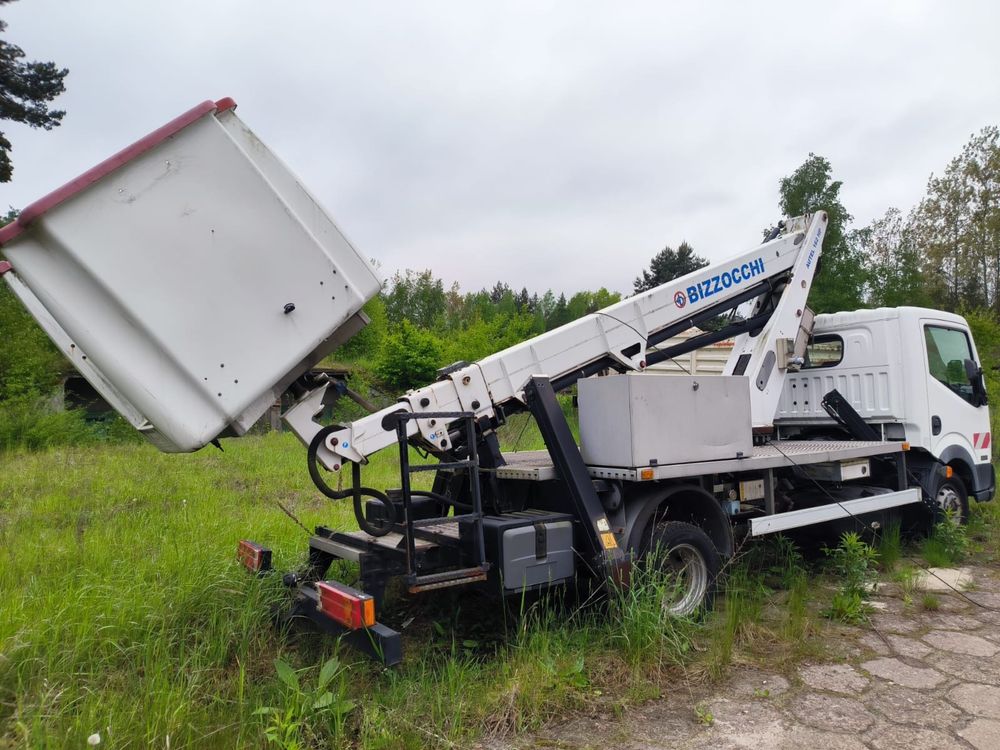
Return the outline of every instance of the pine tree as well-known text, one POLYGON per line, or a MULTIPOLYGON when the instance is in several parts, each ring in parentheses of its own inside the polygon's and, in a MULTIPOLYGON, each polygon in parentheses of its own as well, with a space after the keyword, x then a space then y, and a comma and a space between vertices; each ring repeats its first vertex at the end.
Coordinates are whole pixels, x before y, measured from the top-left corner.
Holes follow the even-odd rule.
MULTIPOLYGON (((67 69, 60 69, 53 62, 24 61, 25 53, 21 48, 0 38, 0 119, 25 124, 30 127, 50 130, 60 124, 65 111, 48 109, 48 104, 65 90, 63 80, 68 73, 67 69)), ((11 182, 13 169, 10 154, 13 146, 4 133, 0 131, 0 183, 11 182)), ((7 23, 0 19, 0 35, 6 31, 7 23)), ((13 0, 0 0, 0 5, 5 5, 13 0)))

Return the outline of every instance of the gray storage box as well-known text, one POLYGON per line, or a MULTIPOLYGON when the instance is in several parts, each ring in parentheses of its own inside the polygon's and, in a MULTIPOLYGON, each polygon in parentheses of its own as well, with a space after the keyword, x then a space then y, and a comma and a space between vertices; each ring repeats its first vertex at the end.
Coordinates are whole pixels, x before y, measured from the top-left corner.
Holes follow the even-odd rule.
POLYGON ((584 461, 589 465, 626 468, 727 459, 751 455, 752 437, 748 378, 740 376, 682 376, 646 374, 618 375, 581 380, 578 385, 581 450, 584 461))
POLYGON ((506 590, 517 590, 564 580, 573 576, 574 570, 572 522, 568 521, 537 523, 544 528, 545 542, 543 551, 538 539, 539 529, 532 525, 506 529, 502 537, 503 559, 503 585, 506 590))

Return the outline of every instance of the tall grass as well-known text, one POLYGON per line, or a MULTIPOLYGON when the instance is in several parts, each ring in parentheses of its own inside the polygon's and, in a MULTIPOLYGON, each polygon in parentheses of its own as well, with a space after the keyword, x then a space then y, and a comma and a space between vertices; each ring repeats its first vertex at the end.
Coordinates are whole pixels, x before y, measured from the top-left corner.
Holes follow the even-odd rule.
MULTIPOLYGON (((311 676, 335 653, 340 657, 350 710, 312 720, 307 733, 318 746, 380 749, 469 746, 485 735, 504 736, 536 727, 555 716, 604 702, 609 693, 627 701, 654 696, 683 680, 725 674, 728 664, 754 658, 787 659, 813 631, 811 589, 794 548, 778 540, 729 565, 718 610, 692 622, 666 617, 661 606, 671 580, 637 570, 634 587, 580 607, 542 600, 513 613, 474 595, 430 594, 416 602, 395 601, 392 624, 403 627, 405 662, 387 671, 322 636, 277 633, 267 614, 285 595, 277 579, 247 577, 234 561, 236 541, 249 536, 272 547, 277 570, 295 569, 304 559, 307 534, 277 506, 278 501, 308 528, 318 524, 353 528, 349 503, 332 503, 319 497, 305 473, 303 447, 288 434, 265 434, 187 456, 165 455, 144 444, 76 447, 0 454, 0 746, 83 747, 89 734, 100 732, 106 746, 193 748, 263 747, 266 722, 256 709, 287 705, 289 692, 274 671, 276 657, 311 676)), ((386 450, 365 467, 365 483, 385 488, 398 482, 397 456, 386 450)), ((529 436, 533 425, 507 424, 529 436)))

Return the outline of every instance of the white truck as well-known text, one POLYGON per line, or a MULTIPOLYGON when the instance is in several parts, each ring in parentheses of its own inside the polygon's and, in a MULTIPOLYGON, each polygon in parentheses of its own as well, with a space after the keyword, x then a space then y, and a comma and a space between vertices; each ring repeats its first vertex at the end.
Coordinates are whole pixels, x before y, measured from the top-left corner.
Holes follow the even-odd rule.
MULTIPOLYGON (((322 425, 314 420, 337 395, 333 383, 308 376, 309 367, 367 323, 360 306, 381 288, 373 269, 292 175, 235 115, 233 101, 204 102, 22 212, 18 220, 0 230, 1 275, 76 367, 119 412, 164 451, 192 451, 223 437, 241 435, 288 389, 298 397, 283 419, 307 446, 307 470, 324 496, 353 501, 358 530, 316 527, 304 567, 283 577, 293 597, 289 618, 306 618, 391 664, 401 660, 400 635, 378 621, 388 581, 401 578, 411 593, 476 584, 510 597, 587 578, 627 585, 631 565, 656 549, 679 578, 678 596, 664 606, 685 615, 710 602, 717 574, 738 539, 915 506, 929 515, 964 502, 963 477, 981 500, 992 495, 992 474, 980 468, 990 439, 984 387, 970 336, 960 319, 929 311, 926 325, 908 312, 868 314, 896 349, 872 339, 869 359, 853 359, 864 316, 817 336, 807 303, 828 220, 824 212, 788 220, 761 242, 727 259, 473 363, 461 362, 443 369, 435 382, 406 393, 393 405, 348 424, 322 425), (669 377, 645 371, 649 365, 731 336, 737 337, 724 377, 669 377), (540 428, 547 450, 514 454, 501 452, 496 430, 514 412, 529 411, 540 428), (363 467, 375 452, 391 447, 399 451, 400 486, 390 491, 362 485, 363 467), (556 398, 556 391, 578 388, 580 436, 578 447, 556 398), (971 456, 950 453, 934 440, 938 422, 943 435, 975 429, 971 456), (724 314, 725 326, 669 348, 659 347, 676 333, 724 314), (326 577, 335 558, 357 562, 360 578, 353 588, 326 577), (350 470, 350 487, 334 491, 325 475, 350 470), (967 403, 973 416, 960 424, 948 396, 967 403), (412 474, 433 471, 432 489, 414 488, 412 474), (854 373, 877 394, 868 410, 864 387, 852 391, 854 373), (931 404, 930 430, 917 414, 922 398, 931 404), (844 361, 832 362, 837 335, 844 340, 844 361), (967 351, 947 337, 957 330, 967 338, 967 351), (411 447, 430 459, 413 465, 411 447), (823 381, 838 371, 846 380, 823 381)), ((270 550, 250 540, 239 540, 239 559, 257 573, 270 569, 270 550)))
POLYGON ((787 374, 775 421, 779 438, 815 439, 843 437, 844 431, 822 407, 822 396, 836 388, 882 439, 906 441, 910 446, 908 460, 909 470, 925 474, 937 466, 946 466, 951 473, 937 484, 936 501, 962 521, 967 520, 969 495, 980 501, 991 500, 995 491, 988 399, 978 365, 979 359, 971 331, 962 316, 928 308, 900 307, 818 315, 804 365, 798 372, 787 374))

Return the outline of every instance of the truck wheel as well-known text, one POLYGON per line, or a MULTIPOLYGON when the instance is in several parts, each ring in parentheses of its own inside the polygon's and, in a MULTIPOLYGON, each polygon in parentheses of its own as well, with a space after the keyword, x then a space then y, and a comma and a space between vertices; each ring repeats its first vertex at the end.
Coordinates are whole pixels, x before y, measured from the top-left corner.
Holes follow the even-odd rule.
POLYGON ((937 486, 935 501, 942 512, 951 511, 953 520, 962 526, 968 522, 969 514, 969 495, 964 483, 957 474, 953 474, 951 478, 943 479, 937 486))
POLYGON ((683 522, 665 522, 656 524, 651 534, 648 546, 643 556, 649 558, 663 571, 676 577, 676 587, 663 601, 663 609, 671 615, 689 616, 702 609, 711 608, 715 593, 716 581, 722 565, 721 557, 707 534, 696 526, 683 522))

